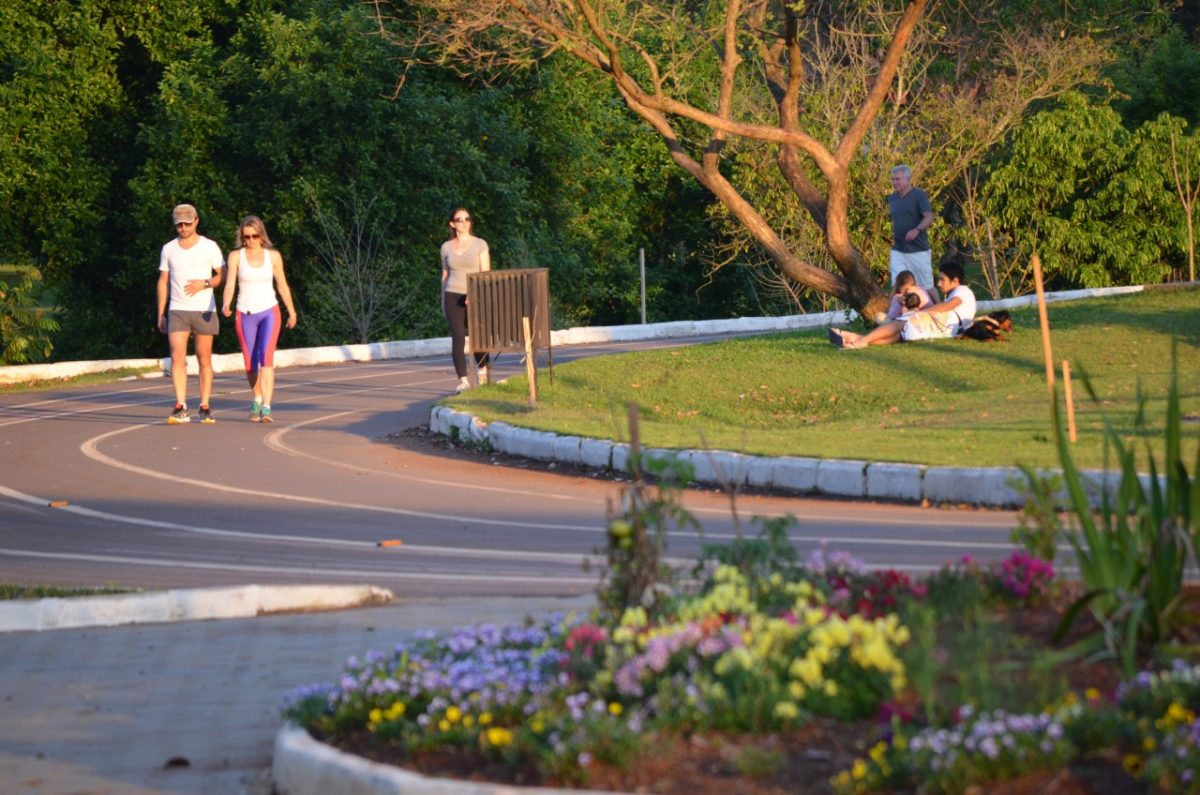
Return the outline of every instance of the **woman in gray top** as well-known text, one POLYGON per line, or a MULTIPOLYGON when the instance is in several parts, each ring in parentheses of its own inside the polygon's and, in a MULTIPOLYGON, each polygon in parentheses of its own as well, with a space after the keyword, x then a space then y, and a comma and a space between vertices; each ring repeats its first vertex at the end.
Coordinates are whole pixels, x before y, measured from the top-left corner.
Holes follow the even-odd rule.
MULTIPOLYGON (((469 211, 460 207, 452 212, 449 223, 453 235, 441 246, 443 308, 450 330, 452 342, 452 358, 459 381, 456 391, 460 392, 469 387, 465 354, 465 340, 467 332, 467 274, 490 270, 490 256, 487 241, 472 235, 472 221, 469 211)), ((475 358, 483 381, 487 380, 488 355, 476 353, 475 358)))

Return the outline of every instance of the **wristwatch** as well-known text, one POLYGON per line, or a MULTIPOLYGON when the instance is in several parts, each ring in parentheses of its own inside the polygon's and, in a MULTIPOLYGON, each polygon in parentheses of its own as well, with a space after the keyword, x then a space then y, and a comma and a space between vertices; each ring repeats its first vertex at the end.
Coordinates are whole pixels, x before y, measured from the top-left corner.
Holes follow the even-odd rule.
POLYGON ((211 287, 211 280, 209 279, 205 279, 204 281, 204 285, 206 289, 211 287))

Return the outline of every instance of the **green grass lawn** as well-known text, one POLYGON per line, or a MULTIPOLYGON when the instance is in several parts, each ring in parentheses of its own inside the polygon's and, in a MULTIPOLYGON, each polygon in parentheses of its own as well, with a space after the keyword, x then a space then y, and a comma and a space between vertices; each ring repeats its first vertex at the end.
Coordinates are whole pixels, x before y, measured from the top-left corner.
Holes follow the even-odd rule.
MULTIPOLYGON (((881 346, 859 351, 841 351, 828 344, 823 330, 773 335, 587 359, 556 366, 552 383, 545 369, 539 372, 539 405, 529 410, 527 381, 522 376, 453 397, 446 403, 480 417, 558 433, 627 440, 626 404, 636 402, 640 410, 642 443, 654 447, 719 449, 762 454, 977 466, 1057 466, 1036 307, 1013 311, 1016 328, 1008 345, 951 340, 881 346)), ((1145 439, 1156 444, 1165 419, 1165 397, 1171 374, 1172 341, 1176 342, 1187 460, 1193 459, 1200 435, 1200 289, 1175 289, 1049 305, 1052 345, 1061 385, 1061 360, 1071 362, 1079 439, 1074 449, 1079 466, 1103 466, 1102 428, 1105 419, 1134 434, 1139 387, 1147 397, 1145 439), (1090 400, 1078 374, 1088 372, 1100 402, 1090 400)))
POLYGON ((113 586, 91 587, 83 587, 44 585, 23 585, 4 583, 0 583, 0 600, 12 600, 53 598, 72 598, 102 595, 110 595, 134 592, 141 589, 120 588, 113 586))

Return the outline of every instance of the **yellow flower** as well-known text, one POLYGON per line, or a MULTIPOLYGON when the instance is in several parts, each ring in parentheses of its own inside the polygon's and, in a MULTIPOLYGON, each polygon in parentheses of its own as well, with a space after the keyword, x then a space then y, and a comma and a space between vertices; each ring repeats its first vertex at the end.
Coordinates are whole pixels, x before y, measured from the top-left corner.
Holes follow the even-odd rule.
POLYGON ((839 691, 839 688, 836 682, 832 680, 826 680, 823 686, 823 689, 826 696, 832 697, 836 697, 839 691))
POLYGON ((485 731, 484 736, 488 744, 494 747, 503 747, 511 745, 513 737, 511 730, 500 727, 490 727, 485 731))
POLYGON ((475 722, 475 718, 470 713, 462 717, 462 725, 467 728, 471 728, 475 722))
POLYGON ((484 712, 479 716, 478 720, 480 724, 484 726, 488 725, 492 722, 493 718, 490 712, 484 712))
POLYGON ((794 660, 789 667, 789 674, 794 678, 811 687, 819 684, 821 680, 821 667, 819 663, 810 656, 802 659, 799 658, 794 660))
POLYGON ((380 724, 383 720, 383 714, 382 710, 376 708, 369 711, 369 722, 372 724, 380 724))
POLYGON ((645 609, 641 607, 632 607, 625 610, 620 623, 622 627, 639 628, 646 627, 649 623, 648 615, 645 609))
POLYGON ((453 724, 459 722, 462 716, 461 712, 457 706, 451 706, 447 708, 445 715, 446 720, 453 724))
POLYGON ((1122 760, 1123 767, 1130 776, 1137 778, 1141 773, 1144 767, 1144 760, 1140 755, 1134 754, 1126 754, 1122 760))
POLYGON ((882 765, 887 749, 887 744, 881 741, 871 748, 868 755, 877 765, 882 765))
POLYGON ((775 715, 780 718, 786 720, 796 720, 799 716, 799 709, 793 702, 787 701, 783 701, 776 704, 774 711, 775 715))
POLYGON ((866 777, 868 770, 867 764, 861 759, 856 759, 852 765, 851 774, 852 778, 857 781, 860 781, 866 777))
POLYGON ((1156 742, 1154 738, 1148 736, 1143 739, 1143 749, 1147 752, 1153 752, 1156 747, 1156 742))
POLYGON ((893 744, 896 749, 900 751, 905 751, 908 747, 908 742, 906 737, 902 735, 896 735, 893 740, 893 744))
POLYGON ((1195 715, 1193 711, 1184 707, 1178 701, 1173 701, 1169 706, 1166 713, 1166 718, 1175 724, 1189 724, 1195 721, 1195 715))
POLYGON ((406 704, 403 702, 394 702, 389 708, 385 714, 388 720, 395 720, 403 716, 406 711, 406 704))
POLYGON ((1101 697, 1099 690, 1093 687, 1090 687, 1085 690, 1085 698, 1089 701, 1098 701, 1101 697))
POLYGON ((540 718, 535 717, 531 720, 529 725, 531 730, 536 734, 540 734, 545 730, 545 722, 540 718))
POLYGON ((451 728, 451 724, 447 720, 443 719, 437 723, 438 728, 443 732, 448 732, 451 728))
POLYGON ((612 702, 608 704, 608 712, 614 716, 618 716, 622 714, 623 708, 621 704, 617 702, 612 702))

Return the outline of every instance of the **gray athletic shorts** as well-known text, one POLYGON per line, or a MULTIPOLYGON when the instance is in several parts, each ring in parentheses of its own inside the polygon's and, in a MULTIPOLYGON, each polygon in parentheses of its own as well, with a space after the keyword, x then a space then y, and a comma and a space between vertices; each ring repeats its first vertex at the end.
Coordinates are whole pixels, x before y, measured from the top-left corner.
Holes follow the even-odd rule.
POLYGON ((199 311, 169 310, 167 324, 167 333, 184 332, 194 332, 198 334, 216 336, 219 332, 219 319, 216 311, 199 311))

